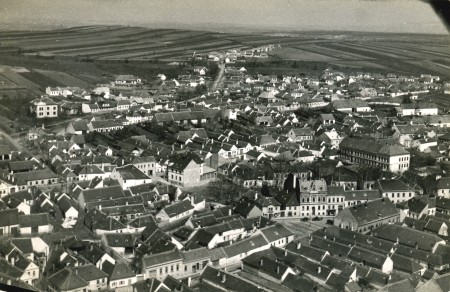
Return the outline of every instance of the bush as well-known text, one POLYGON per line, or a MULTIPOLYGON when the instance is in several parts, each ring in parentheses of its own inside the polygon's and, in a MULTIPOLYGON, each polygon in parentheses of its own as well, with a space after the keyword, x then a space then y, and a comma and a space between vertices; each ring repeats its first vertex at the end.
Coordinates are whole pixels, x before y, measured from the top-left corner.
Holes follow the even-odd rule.
POLYGON ((306 218, 303 218, 300 220, 306 222, 309 221, 309 218, 305 217, 306 218))

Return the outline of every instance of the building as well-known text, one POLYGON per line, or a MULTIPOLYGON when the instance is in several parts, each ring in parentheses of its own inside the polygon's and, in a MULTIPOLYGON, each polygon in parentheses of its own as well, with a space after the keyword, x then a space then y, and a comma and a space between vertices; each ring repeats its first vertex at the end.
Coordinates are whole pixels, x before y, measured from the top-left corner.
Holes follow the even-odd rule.
POLYGON ((375 167, 379 167, 384 170, 388 170, 392 172, 399 172, 401 173, 409 169, 410 161, 410 156, 409 152, 405 150, 403 146, 393 142, 387 142, 374 140, 349 138, 348 137, 343 139, 339 146, 340 150, 339 153, 339 157, 353 163, 363 164, 375 167))
POLYGON ((313 133, 311 129, 309 128, 296 128, 290 130, 286 136, 293 140, 291 141, 297 142, 305 140, 312 140, 313 138, 313 133))
POLYGON ((334 218, 334 225, 344 229, 346 229, 363 233, 368 232, 377 227, 386 224, 399 222, 400 218, 400 212, 388 198, 382 198, 376 200, 361 204, 345 208, 334 218))
POLYGON ((167 206, 163 209, 156 215, 156 219, 159 221, 166 222, 172 222, 180 220, 184 218, 190 217, 193 213, 194 211, 194 207, 191 203, 190 200, 182 200, 182 201, 174 203, 174 204, 167 206))
POLYGON ((168 173, 167 177, 170 184, 182 187, 190 187, 197 186, 208 182, 212 179, 216 178, 217 174, 216 170, 206 165, 203 160, 198 155, 188 153, 183 155, 177 155, 172 157, 171 162, 167 168, 168 173))
POLYGON ((382 197, 388 198, 394 203, 398 203, 407 201, 416 196, 415 190, 399 180, 393 179, 391 180, 377 180, 377 187, 382 197))
POLYGON ((0 235, 7 235, 17 233, 19 232, 19 216, 18 209, 8 209, 6 210, 1 210, 0 213, 0 235))
POLYGON ((372 110, 365 100, 358 99, 344 99, 340 100, 336 100, 332 101, 333 107, 336 110, 342 112, 350 113, 365 112, 369 112, 372 110))
POLYGON ((115 168, 111 174, 111 178, 117 180, 124 190, 126 190, 131 187, 152 182, 151 178, 142 171, 135 166, 130 164, 120 167, 115 168))
POLYGON ((42 98, 35 99, 30 102, 30 111, 31 113, 36 115, 36 118, 40 119, 41 118, 53 118, 58 117, 58 113, 59 109, 58 108, 58 104, 51 99, 47 97, 40 97, 42 98))
POLYGON ((38 213, 40 214, 19 215, 20 233, 22 234, 45 233, 49 233, 53 231, 53 226, 50 221, 50 215, 47 213, 38 213))
POLYGON ((440 178, 437 184, 437 195, 445 198, 450 199, 450 177, 443 177, 441 178, 440 178))

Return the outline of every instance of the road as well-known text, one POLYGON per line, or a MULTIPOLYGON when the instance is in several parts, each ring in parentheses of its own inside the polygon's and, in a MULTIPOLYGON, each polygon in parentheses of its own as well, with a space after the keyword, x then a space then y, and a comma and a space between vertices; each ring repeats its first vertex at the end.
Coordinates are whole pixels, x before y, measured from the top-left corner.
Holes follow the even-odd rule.
POLYGON ((8 142, 16 148, 16 150, 21 151, 23 150, 23 146, 14 138, 8 134, 3 131, 2 130, 0 135, 5 139, 9 141, 8 142))
POLYGON ((328 226, 330 226, 326 224, 326 219, 323 219, 319 221, 300 221, 302 220, 295 218, 297 219, 274 219, 274 220, 283 225, 288 229, 292 231, 296 236, 299 239, 303 238, 307 236, 311 233, 324 227, 328 226))
POLYGON ((211 91, 214 92, 217 88, 217 87, 221 81, 222 80, 225 68, 225 63, 219 62, 218 67, 219 67, 219 71, 215 80, 212 87, 211 91))

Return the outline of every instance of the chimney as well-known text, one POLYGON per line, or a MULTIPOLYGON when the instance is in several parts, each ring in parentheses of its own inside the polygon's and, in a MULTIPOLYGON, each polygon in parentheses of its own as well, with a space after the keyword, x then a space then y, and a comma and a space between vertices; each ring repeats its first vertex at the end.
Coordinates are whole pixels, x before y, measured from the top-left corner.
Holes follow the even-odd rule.
POLYGON ((15 258, 13 257, 11 257, 11 264, 14 265, 15 265, 15 258))
POLYGON ((261 258, 260 261, 260 266, 263 266, 263 258, 261 258))
POLYGON ((255 200, 259 199, 258 198, 258 194, 259 193, 255 192, 255 200))
POLYGON ((99 211, 103 210, 102 209, 102 206, 100 204, 98 207, 99 211))
POLYGON ((297 242, 297 249, 300 249, 301 247, 301 242, 299 242, 301 241, 297 242))
POLYGON ((75 272, 77 276, 78 274, 78 269, 75 269, 75 272))
POLYGON ((93 251, 93 244, 91 244, 90 247, 90 251, 93 251))
POLYGON ((228 213, 229 216, 233 215, 232 214, 232 210, 233 209, 229 208, 228 213))
POLYGON ((287 256, 287 250, 285 248, 284 255, 286 258, 287 256))
POLYGON ((277 274, 281 273, 280 272, 280 267, 281 266, 277 265, 277 274))
POLYGON ((317 271, 320 275, 321 272, 321 266, 318 266, 317 271))
POLYGON ((226 279, 226 275, 224 272, 222 275, 222 281, 220 282, 225 283, 226 279))

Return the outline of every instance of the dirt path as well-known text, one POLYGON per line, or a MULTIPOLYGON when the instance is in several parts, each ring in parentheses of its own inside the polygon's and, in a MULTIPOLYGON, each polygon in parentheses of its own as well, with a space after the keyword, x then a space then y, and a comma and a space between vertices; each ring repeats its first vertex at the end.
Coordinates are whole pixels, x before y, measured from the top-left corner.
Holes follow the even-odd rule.
POLYGON ((23 146, 14 138, 8 134, 3 131, 1 131, 0 135, 4 138, 9 141, 9 143, 13 145, 16 149, 20 151, 23 150, 23 146))
POLYGON ((217 88, 217 87, 221 81, 222 80, 225 68, 225 64, 223 63, 219 63, 218 68, 219 66, 219 71, 215 80, 212 87, 211 91, 214 92, 217 88))

